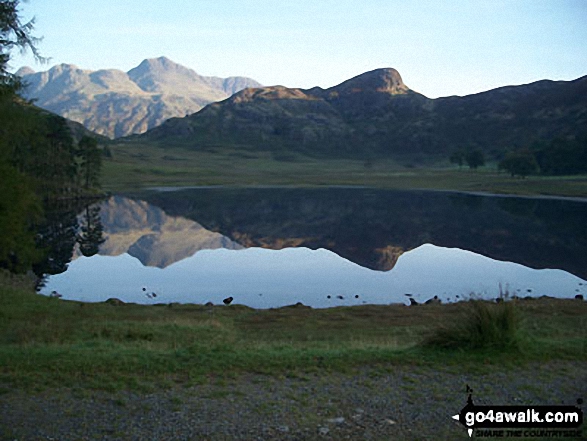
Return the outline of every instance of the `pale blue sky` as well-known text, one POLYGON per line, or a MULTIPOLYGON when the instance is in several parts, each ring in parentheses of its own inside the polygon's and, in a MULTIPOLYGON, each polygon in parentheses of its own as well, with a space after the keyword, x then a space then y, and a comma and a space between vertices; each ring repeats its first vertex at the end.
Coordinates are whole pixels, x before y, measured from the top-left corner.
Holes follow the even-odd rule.
POLYGON ((45 70, 57 63, 71 63, 86 69, 113 68, 128 70, 145 59, 163 55, 204 75, 225 76, 243 75, 253 78, 265 85, 309 88, 315 86, 330 87, 363 72, 382 67, 395 67, 409 87, 430 97, 471 94, 505 85, 527 83, 541 79, 570 80, 587 74, 587 0, 354 0, 171 0, 167 2, 144 0, 31 0, 21 6, 23 20, 36 16, 36 35, 45 38, 39 46, 42 55, 53 58, 47 66, 35 64, 31 57, 15 55, 10 65, 15 69, 27 64, 36 70, 45 70))

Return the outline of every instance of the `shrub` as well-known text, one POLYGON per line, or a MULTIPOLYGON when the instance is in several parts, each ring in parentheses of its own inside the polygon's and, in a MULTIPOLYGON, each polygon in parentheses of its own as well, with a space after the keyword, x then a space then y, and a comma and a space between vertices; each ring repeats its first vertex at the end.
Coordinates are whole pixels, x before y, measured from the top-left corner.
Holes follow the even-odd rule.
POLYGON ((449 349, 476 350, 483 349, 496 349, 500 350, 517 348, 519 344, 519 316, 514 301, 503 301, 496 304, 479 300, 472 300, 461 305, 462 309, 459 319, 454 321, 452 325, 443 326, 435 330, 426 340, 424 344, 428 346, 449 349))

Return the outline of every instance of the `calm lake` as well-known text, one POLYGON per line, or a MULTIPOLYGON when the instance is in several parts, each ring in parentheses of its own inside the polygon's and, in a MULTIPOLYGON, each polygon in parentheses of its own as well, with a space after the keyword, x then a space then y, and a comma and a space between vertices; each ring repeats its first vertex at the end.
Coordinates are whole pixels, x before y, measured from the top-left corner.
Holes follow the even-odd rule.
POLYGON ((99 302, 112 298, 138 303, 220 303, 230 295, 236 303, 258 308, 281 307, 299 302, 314 307, 368 304, 410 303, 410 297, 421 303, 437 295, 443 301, 457 301, 471 297, 496 298, 502 290, 521 297, 546 295, 567 298, 587 294, 587 202, 541 198, 500 197, 425 191, 396 191, 361 188, 325 188, 317 189, 271 188, 237 189, 227 188, 202 188, 194 189, 156 189, 137 196, 114 196, 78 214, 78 246, 70 240, 70 254, 65 246, 66 263, 48 274, 41 294, 60 293, 64 299, 99 302))

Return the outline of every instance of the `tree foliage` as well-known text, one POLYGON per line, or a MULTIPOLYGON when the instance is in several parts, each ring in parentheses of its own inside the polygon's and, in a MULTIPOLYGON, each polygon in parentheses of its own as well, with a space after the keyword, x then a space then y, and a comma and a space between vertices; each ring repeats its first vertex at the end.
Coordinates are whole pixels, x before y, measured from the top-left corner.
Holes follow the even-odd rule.
POLYGON ((54 211, 51 204, 77 199, 93 187, 97 187, 100 163, 99 152, 96 141, 85 137, 77 147, 66 119, 37 108, 17 95, 22 85, 16 77, 7 71, 11 52, 15 49, 30 49, 37 59, 41 59, 35 45, 39 40, 31 35, 34 21, 23 24, 20 20, 17 0, 0 0, 0 173, 2 177, 0 181, 0 268, 6 268, 12 271, 25 271, 32 268, 48 268, 59 271, 71 257, 72 248, 76 238, 76 212, 70 215, 70 221, 64 222, 52 218, 54 211), (48 249, 65 248, 56 254, 48 249), (44 265, 39 263, 43 258, 48 262, 44 265))
POLYGON ((456 164, 460 167, 466 163, 470 169, 475 169, 481 166, 485 165, 485 156, 483 152, 480 148, 476 147, 469 146, 464 148, 460 148, 453 151, 449 157, 450 163, 456 164))
POLYGON ((102 162, 102 152, 98 147, 97 139, 85 136, 78 142, 78 153, 81 159, 80 170, 80 174, 82 181, 82 185, 85 190, 88 190, 92 188, 99 188, 100 184, 99 180, 102 162))
POLYGON ((587 136, 585 134, 572 139, 556 138, 549 142, 545 141, 535 142, 531 147, 508 152, 499 164, 499 168, 507 171, 513 176, 520 176, 524 177, 531 174, 539 173, 547 175, 569 175, 587 173, 587 136))
POLYGON ((475 169, 485 164, 485 157, 483 151, 479 148, 473 148, 468 150, 465 154, 465 160, 470 169, 475 169))
POLYGON ((24 24, 20 20, 18 7, 20 2, 19 0, 0 0, 0 94, 10 94, 19 89, 21 85, 19 78, 8 72, 8 63, 10 59, 10 52, 16 48, 22 51, 27 49, 31 51, 37 60, 41 61, 45 59, 38 52, 36 44, 41 40, 31 35, 34 25, 34 19, 24 24))
POLYGON ((508 152, 499 164, 498 167, 509 172, 512 177, 517 176, 524 177, 537 172, 539 169, 536 159, 530 150, 526 149, 518 150, 519 151, 508 152))
POLYGON ((81 254, 87 257, 93 256, 98 253, 99 247, 105 240, 103 236, 103 225, 100 216, 100 205, 91 205, 86 207, 81 223, 80 232, 76 238, 81 254))
POLYGON ((542 172, 548 175, 558 175, 587 173, 587 135, 583 134, 575 139, 556 138, 550 142, 546 143, 538 143, 533 146, 534 154, 542 172))
POLYGON ((34 223, 40 219, 41 211, 41 206, 26 178, 14 168, 0 161, 0 268, 5 268, 15 272, 26 271, 40 256, 35 243, 35 237, 32 227, 34 223))
POLYGON ((457 149, 459 150, 455 150, 450 156, 449 159, 451 163, 456 164, 461 168, 465 161, 465 151, 461 149, 457 149))

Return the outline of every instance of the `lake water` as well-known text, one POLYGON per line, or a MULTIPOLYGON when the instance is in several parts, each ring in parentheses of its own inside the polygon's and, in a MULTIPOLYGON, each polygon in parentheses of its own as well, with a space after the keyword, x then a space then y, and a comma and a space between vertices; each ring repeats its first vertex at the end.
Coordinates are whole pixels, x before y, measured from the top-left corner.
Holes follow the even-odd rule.
POLYGON ((82 213, 79 218, 89 240, 76 247, 66 271, 48 276, 41 293, 59 292, 65 299, 99 302, 114 297, 126 302, 147 303, 221 303, 226 297, 234 297, 233 303, 259 308, 281 307, 299 302, 314 307, 369 304, 409 303, 410 297, 421 303, 435 296, 445 301, 456 301, 473 297, 494 298, 507 289, 510 295, 538 297, 544 295, 567 298, 580 294, 587 296, 587 202, 534 198, 496 197, 420 191, 394 191, 359 188, 294 189, 290 188, 233 189, 229 188, 201 188, 170 191, 152 191, 136 196, 115 196, 82 213), (101 224, 103 244, 92 244, 91 222, 101 224))

